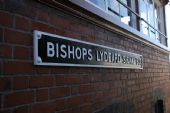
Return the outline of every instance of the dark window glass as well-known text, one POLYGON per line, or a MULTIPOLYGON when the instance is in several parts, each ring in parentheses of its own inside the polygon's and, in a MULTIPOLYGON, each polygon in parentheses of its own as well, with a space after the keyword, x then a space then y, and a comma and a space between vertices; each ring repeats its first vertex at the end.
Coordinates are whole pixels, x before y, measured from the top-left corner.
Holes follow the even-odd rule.
POLYGON ((158 100, 155 104, 155 113, 164 113, 164 107, 163 100, 158 100))

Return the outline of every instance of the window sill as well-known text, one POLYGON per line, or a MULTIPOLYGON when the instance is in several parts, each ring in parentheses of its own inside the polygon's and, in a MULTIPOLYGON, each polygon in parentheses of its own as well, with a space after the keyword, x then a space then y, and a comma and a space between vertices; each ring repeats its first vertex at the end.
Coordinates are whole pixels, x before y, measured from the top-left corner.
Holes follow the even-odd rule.
POLYGON ((157 46, 164 50, 169 52, 170 50, 169 48, 161 44, 157 41, 155 39, 151 38, 148 36, 144 34, 143 34, 135 29, 131 27, 120 21, 120 20, 113 16, 108 14, 108 13, 94 5, 93 5, 85 0, 68 0, 71 2, 91 12, 97 15, 102 18, 103 18, 108 21, 124 29, 131 33, 140 37, 144 40, 145 40, 151 43, 152 44, 157 46))

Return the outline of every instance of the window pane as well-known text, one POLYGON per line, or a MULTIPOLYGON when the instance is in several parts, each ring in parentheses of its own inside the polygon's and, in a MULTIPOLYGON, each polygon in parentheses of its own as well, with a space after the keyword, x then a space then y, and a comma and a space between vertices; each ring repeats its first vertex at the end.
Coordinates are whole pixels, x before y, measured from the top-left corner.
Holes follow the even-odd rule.
POLYGON ((154 25, 155 20, 154 17, 154 8, 153 4, 149 4, 148 11, 148 21, 153 27, 154 25))
POLYGON ((148 9, 147 5, 147 1, 145 0, 139 0, 139 12, 141 17, 145 20, 145 21, 143 21, 141 19, 140 24, 140 28, 141 32, 142 32, 147 35, 148 35, 148 31, 149 27, 148 29, 148 24, 145 22, 146 20, 147 22, 148 18, 147 14, 148 16, 147 7, 148 9))
POLYGON ((149 33, 150 37, 156 39, 156 31, 152 28, 150 26, 149 33))
MULTIPOLYGON (((120 11, 121 21, 126 24, 129 25, 130 20, 130 16, 128 14, 128 9, 124 6, 120 4, 120 11)), ((127 0, 121 0, 123 4, 124 3, 127 7, 127 0)))
MULTIPOLYGON (((121 16, 128 16, 128 12, 127 8, 122 5, 120 5, 120 12, 121 16)), ((127 7, 127 0, 121 0, 123 4, 124 3, 127 7)))
POLYGON ((140 21, 141 31, 142 32, 147 35, 148 35, 148 24, 143 21, 140 21))
POLYGON ((143 0, 139 0, 139 9, 140 15, 143 19, 147 21, 147 3, 143 0))
POLYGON ((90 1, 99 7, 105 10, 106 10, 106 7, 105 0, 88 0, 90 1))
POLYGON ((159 30, 158 29, 158 23, 157 10, 155 6, 154 12, 155 18, 154 16, 155 20, 155 27, 154 25, 155 29, 159 30))
POLYGON ((107 0, 108 4, 108 9, 109 13, 115 16, 119 17, 120 16, 119 9, 119 3, 115 0, 107 0))

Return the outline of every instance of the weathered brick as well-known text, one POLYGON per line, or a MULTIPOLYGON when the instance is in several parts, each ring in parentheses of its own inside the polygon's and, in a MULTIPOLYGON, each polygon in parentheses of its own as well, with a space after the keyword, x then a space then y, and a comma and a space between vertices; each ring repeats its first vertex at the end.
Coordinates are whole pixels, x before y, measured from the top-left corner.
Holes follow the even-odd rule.
POLYGON ((91 78, 93 82, 98 82, 102 80, 102 75, 98 73, 94 74, 92 74, 91 78))
POLYGON ((13 88, 16 89, 21 89, 19 90, 24 89, 25 89, 29 88, 29 77, 27 76, 16 76, 18 77, 14 77, 13 82, 13 88))
POLYGON ((0 44, 0 56, 3 58, 12 58, 12 53, 13 55, 12 50, 12 46, 5 44, 0 44))
MULTIPOLYGON (((80 24, 82 23, 76 23, 70 26, 70 28, 71 30, 78 33, 83 34, 86 36, 87 35, 91 35, 93 31, 94 30, 90 28, 86 25, 87 26, 80 24)), ((101 38, 103 35, 101 32, 100 34, 101 36, 102 34, 101 38)), ((89 40, 91 39, 89 38, 88 38, 89 40)), ((98 35, 99 36, 99 33, 98 35)))
POLYGON ((68 87, 57 87, 55 88, 51 88, 50 91, 50 99, 58 98, 65 97, 70 95, 70 88, 68 87))
POLYGON ((0 18, 1 16, 0 21, 0 25, 7 26, 8 27, 12 27, 13 25, 13 15, 8 13, 9 12, 1 11, 0 12, 0 18))
POLYGON ((3 30, 4 29, 0 28, 0 42, 3 42, 3 30))
POLYGON ((67 107, 67 99, 56 99, 58 100, 54 100, 56 101, 54 102, 56 107, 56 111, 60 111, 66 109, 67 107))
POLYGON ((56 108, 56 107, 54 102, 48 102, 44 103, 41 103, 33 104, 31 110, 31 112, 29 113, 54 113, 56 108))
POLYGON ((11 113, 12 110, 8 110, 10 109, 6 110, 1 110, 0 108, 0 113, 11 113))
POLYGON ((79 106, 82 104, 83 104, 83 98, 80 96, 74 96, 76 97, 72 97, 68 99, 68 107, 72 107, 70 108, 79 106))
POLYGON ((28 31, 30 30, 30 21, 27 19, 23 17, 17 16, 15 18, 15 25, 16 29, 18 29, 28 31))
POLYGON ((36 101, 43 101, 48 100, 49 93, 48 89, 37 89, 36 92, 36 101))
POLYGON ((54 14, 51 14, 50 16, 49 23, 54 26, 58 28, 61 28, 63 30, 67 28, 67 30, 70 26, 71 25, 69 21, 67 20, 69 19, 64 18, 54 14))
POLYGON ((26 33, 16 31, 12 30, 6 30, 8 29, 4 30, 4 38, 5 42, 12 44, 18 44, 28 46, 32 45, 33 39, 31 35, 26 33))
POLYGON ((55 78, 55 82, 56 86, 63 86, 67 84, 65 76, 64 75, 62 76, 56 76, 55 78))
POLYGON ((51 74, 68 74, 69 72, 69 67, 52 67, 51 70, 51 74))
POLYGON ((105 82, 107 83, 103 82, 101 82, 93 84, 93 88, 95 91, 108 90, 109 88, 109 83, 105 82))
POLYGON ((48 22, 50 17, 49 14, 49 12, 45 10, 38 10, 37 19, 41 21, 48 22))
POLYGON ((75 85, 77 86, 72 86, 71 89, 71 94, 74 95, 79 94, 79 85, 75 85))
POLYGON ((27 62, 13 61, 8 61, 4 63, 4 74, 13 74, 11 75, 18 74, 33 74, 34 72, 34 68, 32 63, 27 62))
POLYGON ((66 31, 65 34, 66 36, 74 39, 81 39, 81 34, 75 33, 70 31, 66 31))
POLYGON ((89 93, 94 91, 94 88, 92 84, 83 84, 85 85, 80 85, 80 88, 79 89, 80 93, 89 93))
POLYGON ((79 84, 83 81, 82 80, 80 76, 67 76, 66 78, 65 76, 66 82, 68 85, 79 84))
POLYGON ((11 79, 8 77, 0 77, 0 91, 6 91, 11 90, 11 79))
POLYGON ((55 33, 55 28, 52 27, 46 24, 38 22, 33 21, 32 23, 31 21, 31 29, 34 30, 38 30, 51 33, 55 33))
POLYGON ((90 103, 94 100, 94 96, 96 95, 92 94, 87 94, 89 95, 84 95, 82 96, 83 102, 83 103, 87 103, 85 104, 90 103))
POLYGON ((57 113, 73 113, 72 109, 67 109, 65 110, 60 111, 57 113))
POLYGON ((3 69, 3 63, 0 59, 0 75, 2 75, 4 70, 3 69))
POLYGON ((87 104, 85 105, 80 107, 80 112, 83 113, 92 113, 93 111, 92 105, 91 104, 87 104))
POLYGON ((18 107, 14 109, 13 113, 29 113, 30 109, 30 107, 28 106, 20 106, 22 107, 18 107))
MULTIPOLYGON (((51 70, 49 67, 36 67, 36 73, 39 74, 50 74, 51 70)), ((32 55, 31 58, 33 58, 32 55)))
POLYGON ((96 92, 94 95, 94 100, 98 100, 104 97, 104 94, 101 90, 100 92, 96 92))
POLYGON ((5 95, 4 100, 4 105, 5 107, 9 107, 25 104, 29 104, 33 102, 34 98, 34 92, 32 91, 19 91, 21 92, 16 92, 8 94, 5 95))
POLYGON ((30 77, 30 83, 29 81, 30 88, 34 88, 47 87, 54 86, 54 77, 52 76, 34 76, 30 77))
POLYGON ((22 47, 16 46, 14 52, 14 58, 17 59, 30 59, 31 53, 31 52, 30 48, 22 47))

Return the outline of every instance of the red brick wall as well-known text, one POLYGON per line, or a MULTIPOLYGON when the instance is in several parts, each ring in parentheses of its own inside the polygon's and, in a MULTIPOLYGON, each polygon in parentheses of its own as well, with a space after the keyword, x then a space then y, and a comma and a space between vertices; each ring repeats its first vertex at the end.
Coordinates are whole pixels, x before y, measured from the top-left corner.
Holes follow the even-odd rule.
POLYGON ((111 31, 80 18, 72 16, 54 8, 49 7, 33 0, 0 0, 0 113, 91 113, 102 109, 109 105, 117 106, 120 109, 125 109, 124 105, 131 107, 126 107, 128 113, 153 113, 156 99, 164 99, 166 113, 170 113, 170 93, 169 82, 170 82, 168 54, 160 50, 115 32, 111 31), (141 54, 144 56, 144 70, 126 69, 116 69, 69 67, 59 67, 37 66, 33 65, 33 30, 38 30, 51 33, 78 39, 99 44, 141 54))

